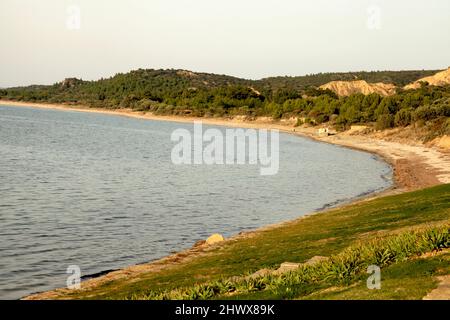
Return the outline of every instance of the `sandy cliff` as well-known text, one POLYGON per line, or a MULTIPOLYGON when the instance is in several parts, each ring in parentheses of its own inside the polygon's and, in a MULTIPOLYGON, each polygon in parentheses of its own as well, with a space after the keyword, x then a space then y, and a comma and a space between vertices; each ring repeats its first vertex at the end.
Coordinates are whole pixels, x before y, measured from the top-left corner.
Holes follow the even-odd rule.
POLYGON ((420 88, 421 84, 419 83, 424 82, 425 82, 429 84, 430 85, 437 86, 441 86, 445 85, 450 84, 450 66, 448 69, 437 73, 435 75, 422 78, 412 83, 405 86, 404 89, 408 90, 409 89, 415 89, 420 88))
POLYGON ((395 85, 391 84, 381 83, 368 83, 363 80, 356 80, 352 81, 332 81, 319 87, 322 89, 328 89, 334 92, 339 96, 346 96, 357 93, 367 94, 376 93, 385 96, 391 95, 395 93, 395 85))

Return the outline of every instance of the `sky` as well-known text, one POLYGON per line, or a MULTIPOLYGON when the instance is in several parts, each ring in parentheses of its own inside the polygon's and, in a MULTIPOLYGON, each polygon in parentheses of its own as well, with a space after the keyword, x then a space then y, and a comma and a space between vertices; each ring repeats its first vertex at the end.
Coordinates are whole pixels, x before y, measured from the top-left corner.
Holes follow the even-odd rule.
POLYGON ((36 84, 51 84, 69 77, 93 80, 140 68, 171 68, 231 75, 249 79, 257 79, 270 76, 299 75, 322 72, 373 70, 442 69, 450 67, 450 1, 445 0, 244 0, 6 0, 0 0, 0 87, 36 84))

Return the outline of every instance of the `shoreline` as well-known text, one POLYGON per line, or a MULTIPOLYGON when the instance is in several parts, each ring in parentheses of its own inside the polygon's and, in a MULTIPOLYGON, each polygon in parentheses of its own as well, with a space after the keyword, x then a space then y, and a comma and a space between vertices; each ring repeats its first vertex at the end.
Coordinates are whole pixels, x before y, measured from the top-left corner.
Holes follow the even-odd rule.
MULTIPOLYGON (((244 237, 283 225, 289 224, 317 213, 327 211, 390 194, 400 193, 445 183, 450 183, 450 154, 440 150, 422 145, 417 145, 386 141, 368 136, 358 135, 351 135, 345 132, 325 137, 320 137, 315 134, 316 128, 293 127, 293 124, 268 121, 267 119, 261 120, 247 121, 240 119, 186 117, 182 116, 157 116, 149 113, 137 112, 126 109, 120 110, 107 110, 88 107, 8 101, 0 100, 0 105, 23 107, 29 107, 67 111, 100 113, 148 120, 190 123, 194 121, 201 121, 205 124, 234 127, 262 129, 277 129, 281 132, 293 134, 320 142, 333 144, 375 154, 391 166, 393 174, 393 185, 383 190, 364 194, 332 206, 319 209, 303 216, 292 220, 265 226, 233 236, 225 241, 237 241, 240 237, 244 237)), ((90 288, 115 279, 146 272, 157 271, 170 266, 170 264, 177 263, 194 258, 208 251, 208 247, 197 246, 145 263, 127 267, 113 271, 97 277, 89 278, 82 282, 83 288, 90 288)), ((67 289, 55 289, 50 291, 28 295, 21 299, 49 299, 56 298, 67 289)))
POLYGON ((387 141, 371 135, 354 134, 347 131, 327 136, 320 136, 316 134, 317 127, 295 127, 293 123, 287 120, 275 122, 265 117, 249 121, 243 117, 227 118, 204 118, 187 116, 159 115, 127 109, 118 109, 112 110, 97 108, 92 108, 80 105, 76 106, 71 105, 0 100, 0 105, 16 107, 28 107, 64 111, 98 113, 146 120, 191 123, 195 121, 201 121, 205 124, 210 125, 259 129, 276 129, 282 132, 296 135, 317 141, 336 145, 375 154, 393 167, 394 189, 414 190, 439 184, 450 183, 450 149, 440 149, 428 146, 411 141, 412 143, 387 141))

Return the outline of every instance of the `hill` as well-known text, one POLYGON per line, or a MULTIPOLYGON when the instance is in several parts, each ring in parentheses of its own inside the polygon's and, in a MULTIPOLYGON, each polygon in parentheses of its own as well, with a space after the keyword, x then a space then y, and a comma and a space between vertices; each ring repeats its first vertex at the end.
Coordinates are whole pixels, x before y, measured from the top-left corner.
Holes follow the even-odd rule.
POLYGON ((421 83, 423 83, 434 86, 442 86, 449 85, 450 83, 450 66, 448 69, 437 73, 433 75, 422 78, 412 83, 405 86, 404 87, 405 90, 412 89, 416 89, 421 87, 421 83))
POLYGON ((259 85, 263 87, 269 87, 273 89, 290 88, 298 90, 303 90, 309 87, 318 87, 332 81, 341 81, 364 80, 369 83, 375 83, 380 82, 388 84, 393 84, 397 86, 403 86, 416 80, 434 74, 440 70, 408 70, 406 71, 372 71, 368 72, 364 71, 354 72, 322 73, 291 77, 287 76, 281 77, 271 77, 258 80, 259 85))
POLYGON ((367 95, 374 93, 378 94, 382 96, 386 96, 393 95, 396 91, 396 86, 392 84, 388 84, 380 82, 378 83, 368 83, 363 80, 354 80, 350 81, 333 81, 323 85, 318 88, 325 90, 331 90, 339 96, 348 96, 354 94, 361 93, 367 95))
POLYGON ((356 123, 375 124, 376 129, 403 127, 418 123, 426 128, 430 135, 424 135, 424 141, 450 133, 450 86, 427 86, 412 90, 395 92, 395 87, 433 75, 436 71, 388 71, 333 73, 328 73, 295 77, 276 77, 257 80, 242 79, 230 76, 171 69, 166 70, 141 69, 125 73, 121 73, 109 78, 92 81, 70 78, 50 86, 35 86, 0 89, 0 99, 6 100, 74 105, 81 105, 89 107, 113 109, 123 108, 160 115, 169 115, 205 117, 225 117, 244 116, 248 119, 259 117, 271 117, 275 120, 298 118, 297 125, 318 125, 324 123, 342 130, 356 123))
POLYGON ((230 76, 171 69, 162 70, 144 69, 139 69, 125 73, 119 73, 112 77, 95 81, 85 81, 73 78, 69 78, 50 86, 37 85, 5 89, 0 92, 0 97, 19 100, 30 101, 79 103, 92 104, 100 107, 103 101, 107 100, 105 107, 116 107, 123 106, 122 100, 139 100, 144 99, 171 104, 175 103, 171 99, 183 95, 190 97, 196 92, 220 88, 225 89, 231 86, 241 86, 245 88, 252 88, 254 93, 261 92, 266 96, 282 91, 291 91, 301 95, 309 88, 315 88, 332 81, 363 80, 369 83, 381 82, 386 84, 390 83, 400 86, 414 81, 422 77, 434 74, 436 70, 354 72, 342 73, 324 73, 295 77, 274 77, 257 80, 248 80, 230 76))

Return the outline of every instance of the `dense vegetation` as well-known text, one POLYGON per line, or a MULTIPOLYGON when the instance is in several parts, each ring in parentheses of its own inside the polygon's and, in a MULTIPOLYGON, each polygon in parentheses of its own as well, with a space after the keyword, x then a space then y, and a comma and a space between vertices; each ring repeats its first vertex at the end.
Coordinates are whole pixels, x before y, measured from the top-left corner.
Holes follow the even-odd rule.
POLYGON ((374 123, 379 130, 396 126, 407 126, 413 123, 420 126, 427 125, 438 135, 450 132, 450 87, 436 87, 424 85, 420 89, 404 91, 399 88, 397 94, 387 97, 383 97, 377 94, 364 95, 356 94, 346 97, 337 97, 331 90, 317 90, 317 86, 333 80, 344 80, 361 79, 371 82, 389 82, 401 86, 437 71, 392 71, 344 73, 328 73, 298 77, 275 77, 254 81, 227 76, 192 72, 181 70, 139 70, 96 81, 86 81, 70 78, 50 86, 36 86, 13 88, 0 90, 0 98, 4 99, 40 102, 78 104, 101 108, 130 108, 135 110, 152 112, 156 114, 168 114, 202 116, 223 116, 244 115, 250 118, 258 116, 269 116, 275 119, 296 117, 299 125, 304 123, 319 124, 327 122, 341 129, 357 123, 374 123))
POLYGON ((370 83, 382 82, 385 83, 391 83, 397 86, 402 87, 421 78, 432 75, 438 72, 440 70, 413 70, 409 71, 379 71, 363 72, 327 73, 323 73, 293 77, 272 77, 260 80, 260 81, 263 86, 267 86, 273 89, 288 88, 299 90, 305 89, 312 86, 317 87, 331 81, 337 81, 364 80, 370 83))

